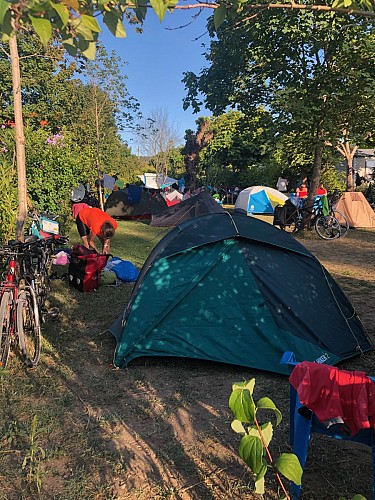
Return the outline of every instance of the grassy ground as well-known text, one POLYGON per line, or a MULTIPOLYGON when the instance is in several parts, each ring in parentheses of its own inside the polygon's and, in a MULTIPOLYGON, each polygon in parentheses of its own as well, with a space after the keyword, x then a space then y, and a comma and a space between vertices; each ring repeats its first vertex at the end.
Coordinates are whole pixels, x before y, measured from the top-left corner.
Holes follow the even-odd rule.
MULTIPOLYGON (((288 382, 286 377, 240 367, 183 359, 138 359, 125 370, 112 369, 112 359, 115 343, 106 328, 123 312, 133 285, 100 288, 97 292, 82 294, 68 287, 66 281, 55 280, 50 304, 60 308, 60 317, 55 321, 49 320, 43 327, 43 348, 41 361, 36 370, 27 370, 16 353, 11 356, 7 372, 0 372, 0 499, 42 498, 47 499, 193 499, 254 498, 252 477, 238 458, 238 438, 230 429, 231 416, 227 404, 232 382, 255 377, 257 381, 255 397, 270 396, 285 415, 273 441, 274 454, 288 450, 288 382)), ((331 272, 357 308, 371 337, 375 338, 373 305, 375 296, 374 231, 351 230, 347 238, 331 242, 321 240, 307 232, 301 240, 331 272)), ((321 437, 312 439, 304 481, 304 499, 337 499, 341 495, 351 499, 356 492, 370 496, 371 483, 370 452, 368 448, 346 444, 342 447, 321 437)), ((113 254, 131 261, 140 268, 151 249, 167 231, 139 222, 120 222, 111 250, 113 254)), ((343 368, 373 372, 375 356, 371 354, 346 363, 343 368)), ((267 476, 267 499, 277 498, 279 493, 275 481, 267 476)), ((73 228, 70 242, 79 241, 73 228)))

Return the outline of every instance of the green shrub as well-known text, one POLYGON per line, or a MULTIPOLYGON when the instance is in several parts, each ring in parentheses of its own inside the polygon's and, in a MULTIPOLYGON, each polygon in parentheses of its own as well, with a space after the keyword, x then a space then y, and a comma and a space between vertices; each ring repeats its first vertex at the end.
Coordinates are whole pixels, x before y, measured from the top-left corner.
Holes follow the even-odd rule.
POLYGON ((5 162, 2 163, 2 174, 0 178, 0 240, 4 242, 10 239, 14 236, 17 211, 17 182, 16 169, 5 162))
POLYGON ((92 182, 95 177, 96 171, 94 167, 94 156, 91 151, 77 146, 71 134, 63 131, 53 134, 41 129, 36 131, 28 130, 26 134, 26 151, 27 171, 28 193, 33 203, 42 211, 47 210, 53 213, 64 215, 70 215, 70 188, 77 185, 81 182, 88 180, 92 182))

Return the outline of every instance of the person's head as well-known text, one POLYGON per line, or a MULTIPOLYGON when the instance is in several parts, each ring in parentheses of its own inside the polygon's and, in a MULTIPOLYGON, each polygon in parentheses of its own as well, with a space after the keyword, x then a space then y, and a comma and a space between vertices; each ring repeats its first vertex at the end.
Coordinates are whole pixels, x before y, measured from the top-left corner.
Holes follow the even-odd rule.
POLYGON ((111 223, 109 222, 105 222, 101 227, 101 234, 104 240, 106 240, 111 239, 114 235, 115 234, 115 230, 111 223))

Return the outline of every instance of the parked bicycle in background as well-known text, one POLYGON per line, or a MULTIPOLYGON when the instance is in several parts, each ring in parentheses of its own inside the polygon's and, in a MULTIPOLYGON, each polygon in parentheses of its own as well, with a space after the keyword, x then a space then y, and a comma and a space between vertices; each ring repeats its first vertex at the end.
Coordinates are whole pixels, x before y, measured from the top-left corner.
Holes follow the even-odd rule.
POLYGON ((324 204, 322 197, 317 198, 312 209, 306 209, 302 201, 297 199, 297 203, 293 203, 291 200, 287 200, 284 205, 275 207, 273 224, 281 229, 291 233, 295 233, 304 229, 314 229, 320 238, 327 240, 336 239, 347 234, 349 227, 348 221, 344 214, 335 209, 335 204, 337 201, 336 197, 331 196, 327 198, 327 203, 324 204))

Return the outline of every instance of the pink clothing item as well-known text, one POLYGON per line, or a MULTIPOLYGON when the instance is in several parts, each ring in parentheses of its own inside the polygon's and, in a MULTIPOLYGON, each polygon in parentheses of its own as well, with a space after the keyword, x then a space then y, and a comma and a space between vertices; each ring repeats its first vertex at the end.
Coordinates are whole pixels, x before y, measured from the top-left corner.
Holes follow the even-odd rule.
POLYGON ((72 213, 75 220, 77 216, 80 211, 85 208, 89 208, 89 205, 85 203, 74 203, 72 206, 72 213))
POLYGON ((321 422, 325 422, 335 418, 342 418, 354 436, 361 430, 371 428, 375 431, 375 384, 364 372, 340 370, 333 366, 309 362, 302 362, 295 367, 289 379, 291 384, 297 392, 300 402, 312 411, 321 422))

